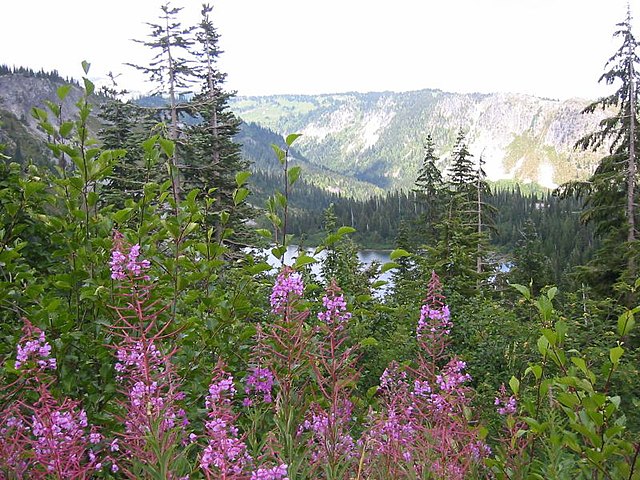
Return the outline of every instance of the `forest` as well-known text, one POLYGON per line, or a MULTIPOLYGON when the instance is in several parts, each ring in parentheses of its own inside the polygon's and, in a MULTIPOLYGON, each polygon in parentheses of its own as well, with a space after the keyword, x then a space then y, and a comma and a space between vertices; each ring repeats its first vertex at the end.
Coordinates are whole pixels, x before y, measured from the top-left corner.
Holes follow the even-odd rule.
MULTIPOLYGON (((210 6, 203 6, 200 24, 186 27, 179 22, 181 9, 164 4, 144 44, 155 57, 149 65, 136 65, 163 93, 163 102, 125 101, 116 86, 102 91, 99 106, 90 100, 98 93, 83 61, 82 95, 73 114, 61 107, 72 85, 60 85, 53 100, 32 109, 49 151, 43 159, 0 152, 0 479, 81 479, 90 478, 272 480, 513 479, 640 479, 639 338, 637 330, 640 249, 637 237, 638 49, 629 14, 614 30, 621 47, 610 57, 602 79, 612 86, 612 94, 589 105, 585 115, 603 107, 613 114, 575 148, 608 150, 591 176, 548 191, 524 185, 488 183, 481 158, 469 151, 464 130, 459 132, 448 169, 441 172, 431 133, 426 131, 422 163, 413 188, 358 197, 332 192, 304 180, 304 167, 294 147, 301 134, 264 132, 270 143, 251 146, 269 168, 254 168, 237 143, 247 125, 230 110, 224 72, 218 71, 219 41, 210 6), (389 248, 390 262, 363 267, 356 256, 361 246, 389 248), (312 252, 302 249, 288 265, 283 256, 290 245, 311 246, 312 252), (385 295, 377 294, 383 271, 393 273, 385 295), (281 264, 274 269, 259 251, 268 248, 281 264), (196 93, 183 96, 185 86, 200 85, 196 93), (102 125, 94 137, 89 125, 102 125)), ((55 75, 21 68, 23 75, 55 75)))

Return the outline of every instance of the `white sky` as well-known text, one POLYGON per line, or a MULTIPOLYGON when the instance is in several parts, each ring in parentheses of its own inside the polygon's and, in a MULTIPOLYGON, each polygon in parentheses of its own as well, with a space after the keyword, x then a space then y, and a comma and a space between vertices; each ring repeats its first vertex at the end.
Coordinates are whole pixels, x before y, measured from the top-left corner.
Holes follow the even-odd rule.
MULTIPOLYGON (((220 69, 228 74, 227 87, 243 96, 283 93, 332 93, 350 91, 400 91, 433 88, 456 92, 518 92, 554 98, 595 97, 609 93, 613 89, 597 83, 606 62, 620 44, 611 38, 616 24, 624 18, 628 0, 210 0, 214 7, 212 18, 221 38, 220 69)), ((144 39, 150 31, 144 22, 156 22, 162 0, 0 0, 0 63, 58 70, 63 76, 81 77, 80 61, 87 59, 92 65, 90 76, 100 78, 107 72, 121 73, 120 84, 132 90, 143 90, 138 74, 122 63, 145 63, 151 55, 130 38, 144 39)), ((197 22, 201 1, 185 0, 173 2, 173 6, 184 6, 182 13, 183 25, 197 22)), ((636 37, 640 28, 640 0, 630 0, 636 37)))

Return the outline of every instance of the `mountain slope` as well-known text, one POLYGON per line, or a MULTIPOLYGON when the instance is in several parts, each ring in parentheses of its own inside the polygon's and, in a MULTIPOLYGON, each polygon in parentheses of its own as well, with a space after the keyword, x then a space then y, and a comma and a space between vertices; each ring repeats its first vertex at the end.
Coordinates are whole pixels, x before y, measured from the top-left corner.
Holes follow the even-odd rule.
POLYGON ((577 178, 585 178, 600 158, 600 154, 574 151, 573 146, 580 137, 596 128, 605 112, 588 115, 580 114, 588 102, 580 100, 561 101, 516 94, 459 94, 430 89, 411 92, 351 93, 327 95, 286 95, 263 97, 237 97, 230 106, 244 120, 258 123, 282 134, 296 132, 304 134, 296 144, 297 149, 312 163, 384 188, 408 187, 413 184, 422 160, 424 137, 430 133, 435 140, 442 168, 446 168, 457 133, 461 128, 466 132, 470 150, 478 158, 481 154, 486 163, 485 169, 490 180, 513 179, 523 182, 536 182, 549 187, 577 178))

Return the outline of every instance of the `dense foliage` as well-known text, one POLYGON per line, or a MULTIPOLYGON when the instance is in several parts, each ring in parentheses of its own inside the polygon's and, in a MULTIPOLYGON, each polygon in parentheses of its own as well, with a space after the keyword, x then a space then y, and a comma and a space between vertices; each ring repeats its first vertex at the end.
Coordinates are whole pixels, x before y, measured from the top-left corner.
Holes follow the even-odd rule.
MULTIPOLYGON (((502 478, 640 479, 638 393, 639 336, 633 326, 640 308, 602 294, 616 290, 592 284, 572 267, 588 261, 599 234, 575 221, 582 202, 512 189, 488 189, 482 169, 459 131, 450 171, 440 173, 429 136, 415 189, 358 202, 322 193, 300 180, 302 166, 295 158, 296 133, 273 145, 273 168, 257 177, 266 199, 263 225, 254 225, 253 212, 258 203, 234 138, 239 122, 226 108, 229 96, 215 67, 217 37, 205 6, 198 42, 207 67, 196 71, 203 90, 189 101, 178 95, 167 110, 150 112, 114 99, 100 112, 107 122, 98 142, 88 134, 93 83, 83 78, 84 93, 72 118, 54 102, 33 110, 56 164, 50 168, 0 155, 0 478, 298 479, 441 479, 502 478), (362 268, 357 259, 357 235, 371 236, 377 231, 381 241, 396 235, 389 263, 362 268), (294 236, 315 231, 314 252, 299 251, 287 266, 284 260, 294 236), (304 213, 316 201, 324 206, 316 227, 304 213), (173 123, 187 109, 200 123, 173 123), (379 275, 392 269, 392 282, 385 285, 379 275), (267 250, 276 258, 275 266, 266 261, 267 250)), ((636 293, 640 282, 627 278, 625 293, 636 293)), ((56 92, 61 103, 70 92, 64 85, 56 92)), ((163 16, 180 13, 165 6, 163 16)), ((605 240, 609 249, 626 247, 605 240)))

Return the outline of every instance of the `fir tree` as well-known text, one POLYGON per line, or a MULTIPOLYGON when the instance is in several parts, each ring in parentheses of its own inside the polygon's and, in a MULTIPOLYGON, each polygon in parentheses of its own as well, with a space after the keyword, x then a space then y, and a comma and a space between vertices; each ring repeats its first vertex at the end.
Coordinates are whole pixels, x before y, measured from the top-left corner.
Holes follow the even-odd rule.
MULTIPOLYGON (((235 230, 239 229, 242 222, 252 215, 245 203, 236 205, 233 196, 236 189, 235 174, 248 167, 248 163, 242 159, 240 145, 233 140, 239 131, 240 121, 229 109, 228 103, 233 94, 224 90, 225 75, 217 67, 218 56, 222 53, 218 44, 219 36, 210 17, 212 9, 209 5, 203 5, 201 22, 195 29, 195 42, 192 52, 194 57, 198 62, 193 70, 203 89, 189 102, 190 114, 199 121, 186 130, 189 142, 185 149, 187 159, 183 168, 184 179, 186 187, 199 189, 215 198, 217 211, 234 209, 235 230)), ((223 230, 221 222, 214 220, 216 241, 220 241, 223 230)))
POLYGON ((586 136, 577 143, 578 148, 595 150, 606 147, 609 153, 602 159, 592 176, 585 182, 574 182, 563 185, 559 192, 565 196, 574 194, 584 199, 583 222, 596 224, 596 232, 603 240, 603 247, 596 255, 593 261, 582 270, 590 283, 599 285, 603 294, 611 294, 611 287, 618 282, 628 283, 633 281, 637 274, 637 219, 636 204, 638 195, 637 180, 638 161, 636 152, 638 141, 638 91, 637 86, 640 76, 638 65, 640 61, 636 52, 638 43, 632 33, 631 16, 629 10, 625 20, 618 24, 614 36, 622 38, 622 45, 607 62, 607 70, 599 79, 609 84, 619 83, 617 90, 609 96, 600 99, 587 107, 583 113, 591 113, 600 108, 606 110, 615 109, 615 114, 601 121, 600 129, 586 136))
POLYGON ((442 214, 445 189, 444 179, 440 170, 437 165, 439 159, 435 154, 435 146, 431 135, 427 135, 425 147, 425 155, 412 191, 416 194, 416 200, 419 204, 421 214, 419 220, 418 231, 423 234, 425 243, 434 237, 435 233, 434 228, 442 214))
MULTIPOLYGON (((151 30, 148 41, 134 40, 157 52, 148 66, 127 64, 145 73, 151 82, 157 85, 156 94, 168 94, 169 104, 168 109, 163 107, 157 110, 161 118, 166 111, 169 116, 169 137, 175 144, 179 140, 179 113, 184 107, 181 93, 185 93, 192 83, 193 73, 190 57, 190 49, 193 43, 191 38, 192 28, 183 28, 177 17, 182 8, 173 8, 169 2, 161 6, 162 13, 159 18, 159 23, 148 23, 151 30)), ((170 171, 174 200, 179 201, 181 188, 180 171, 176 150, 170 160, 170 171)))

